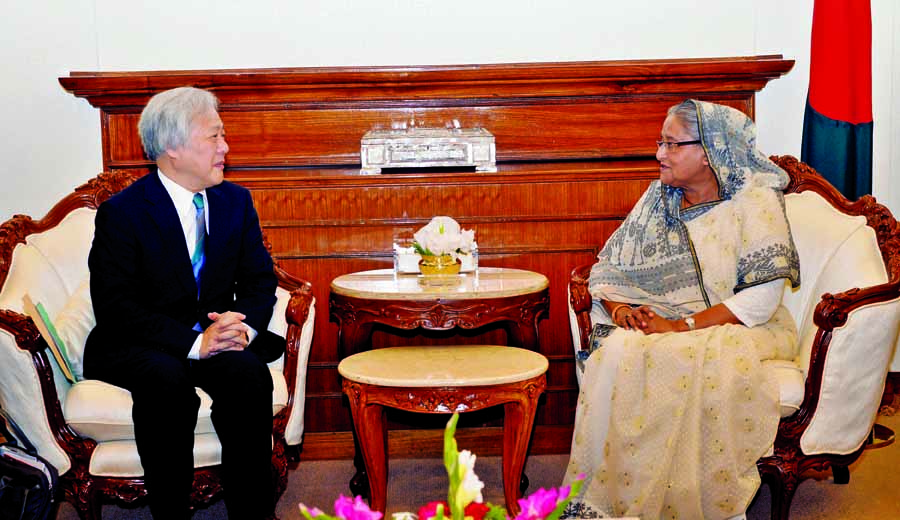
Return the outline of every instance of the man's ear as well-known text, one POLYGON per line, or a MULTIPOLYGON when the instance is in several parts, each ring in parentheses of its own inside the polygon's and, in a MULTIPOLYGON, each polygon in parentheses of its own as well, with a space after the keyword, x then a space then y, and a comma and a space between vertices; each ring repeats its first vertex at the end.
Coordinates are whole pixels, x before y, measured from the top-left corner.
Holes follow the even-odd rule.
POLYGON ((179 149, 175 149, 167 148, 164 152, 165 156, 169 158, 171 160, 176 160, 180 158, 180 153, 179 149))

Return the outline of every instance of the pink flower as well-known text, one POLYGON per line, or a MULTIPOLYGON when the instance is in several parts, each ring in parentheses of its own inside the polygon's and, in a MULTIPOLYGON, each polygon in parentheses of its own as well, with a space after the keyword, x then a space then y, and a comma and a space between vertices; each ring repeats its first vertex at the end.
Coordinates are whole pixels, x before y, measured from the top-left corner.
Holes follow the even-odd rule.
POLYGON ((550 515, 554 510, 560 501, 567 498, 570 490, 569 486, 564 486, 560 488, 548 490, 541 488, 529 496, 518 500, 521 511, 515 518, 515 520, 542 520, 550 515))
POLYGON ((423 520, 427 520, 436 517, 437 511, 437 507, 442 504, 445 517, 449 514, 449 509, 447 503, 443 501, 433 501, 428 503, 424 506, 419 509, 418 514, 419 519, 423 520))
POLYGON ((380 520, 383 515, 379 512, 371 511, 369 507, 359 495, 353 499, 340 495, 334 505, 335 515, 345 520, 380 520))

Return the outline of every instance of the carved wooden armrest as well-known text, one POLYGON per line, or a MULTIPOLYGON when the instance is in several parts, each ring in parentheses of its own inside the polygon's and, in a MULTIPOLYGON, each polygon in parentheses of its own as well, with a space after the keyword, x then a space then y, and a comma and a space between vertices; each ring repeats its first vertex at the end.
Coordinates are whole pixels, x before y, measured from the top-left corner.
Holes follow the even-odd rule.
MULTIPOLYGON (((286 335, 286 348, 283 372, 288 388, 288 400, 287 405, 280 415, 285 414, 284 420, 287 421, 287 413, 293 406, 295 387, 294 382, 297 376, 299 352, 302 347, 302 339, 303 327, 309 317, 310 309, 313 299, 311 283, 281 271, 279 278, 281 286, 286 288, 292 287, 290 299, 286 311, 287 330, 286 335)), ((281 269, 276 267, 276 271, 281 269)))
POLYGON ((592 298, 588 288, 588 283, 590 271, 593 264, 584 264, 573 269, 571 273, 569 288, 570 292, 570 303, 575 314, 581 341, 580 350, 589 350, 588 340, 591 332, 591 321, 590 314, 592 307, 592 298))
MULTIPOLYGON (((89 453, 96 447, 96 442, 90 439, 79 436, 65 421, 55 384, 53 372, 48 352, 48 346, 30 317, 16 312, 4 309, 0 311, 0 327, 12 334, 15 339, 17 348, 30 352, 40 386, 43 405, 48 421, 50 429, 57 441, 67 453, 85 452, 89 453)), ((87 471, 87 468, 77 467, 75 471, 87 471)))

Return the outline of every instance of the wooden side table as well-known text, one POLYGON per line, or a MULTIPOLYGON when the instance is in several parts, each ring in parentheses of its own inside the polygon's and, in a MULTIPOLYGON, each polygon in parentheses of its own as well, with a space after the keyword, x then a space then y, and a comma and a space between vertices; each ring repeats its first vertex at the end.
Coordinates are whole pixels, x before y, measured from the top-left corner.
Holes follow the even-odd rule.
MULTIPOLYGON (((539 352, 537 321, 549 309, 549 281, 543 274, 517 269, 482 267, 475 272, 441 279, 431 279, 415 274, 397 274, 391 269, 372 270, 342 275, 332 280, 329 305, 331 319, 339 324, 339 357, 343 359, 356 353, 370 350, 371 330, 375 324, 406 330, 421 328, 428 330, 474 329, 495 323, 503 323, 513 344, 528 350, 539 352)), ((350 484, 351 492, 371 498, 369 479, 359 444, 359 437, 355 435, 356 452, 354 461, 357 471, 350 484)), ((522 486, 527 488, 527 479, 523 479, 522 486)))
POLYGON ((376 323, 399 329, 449 330, 455 328, 472 329, 499 322, 505 324, 510 337, 516 346, 535 351, 539 350, 537 321, 549 308, 548 280, 544 275, 526 270, 483 267, 475 273, 466 273, 448 280, 431 282, 419 275, 395 275, 392 269, 373 270, 343 275, 331 281, 330 316, 339 326, 340 358, 368 349, 372 327, 376 323))
POLYGON ((420 413, 462 413, 504 404, 503 487, 507 511, 513 516, 518 513, 519 484, 521 480, 539 397, 546 387, 547 358, 538 353, 513 347, 474 345, 455 346, 395 347, 372 350, 355 354, 341 361, 338 370, 344 378, 343 390, 350 402, 354 425, 365 465, 370 489, 370 507, 374 510, 385 512, 388 468, 385 407, 420 413))

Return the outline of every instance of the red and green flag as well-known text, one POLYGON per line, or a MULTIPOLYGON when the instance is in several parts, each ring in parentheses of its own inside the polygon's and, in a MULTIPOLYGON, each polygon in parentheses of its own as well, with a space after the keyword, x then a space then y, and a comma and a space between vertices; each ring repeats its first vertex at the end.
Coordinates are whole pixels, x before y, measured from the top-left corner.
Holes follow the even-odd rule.
POLYGON ((851 201, 872 192, 872 82, 871 59, 872 26, 870 0, 815 0, 813 14, 809 88, 804 119, 801 159, 821 173, 851 201))

